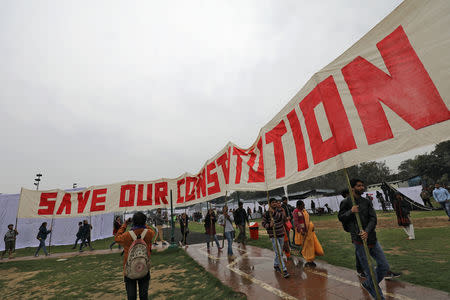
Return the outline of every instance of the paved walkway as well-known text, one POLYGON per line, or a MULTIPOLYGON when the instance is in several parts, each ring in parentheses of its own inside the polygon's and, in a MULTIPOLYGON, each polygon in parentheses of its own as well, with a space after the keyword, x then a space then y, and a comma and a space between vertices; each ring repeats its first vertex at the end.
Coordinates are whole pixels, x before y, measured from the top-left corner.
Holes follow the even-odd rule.
MULTIPOLYGON (((226 246, 220 253, 215 246, 209 253, 205 244, 189 245, 185 251, 201 265, 225 284, 237 291, 245 293, 249 299, 262 299, 266 300, 277 299, 306 299, 317 300, 326 299, 330 300, 349 299, 372 299, 360 286, 360 281, 354 270, 335 266, 319 261, 316 268, 303 268, 303 260, 295 258, 286 264, 291 277, 286 279, 273 270, 274 251, 251 246, 239 247, 236 243, 233 249, 236 260, 229 260, 226 254, 226 246)), ((441 299, 450 299, 449 294, 438 290, 418 286, 397 280, 383 281, 380 285, 387 299, 403 300, 418 299, 422 300, 441 299)))

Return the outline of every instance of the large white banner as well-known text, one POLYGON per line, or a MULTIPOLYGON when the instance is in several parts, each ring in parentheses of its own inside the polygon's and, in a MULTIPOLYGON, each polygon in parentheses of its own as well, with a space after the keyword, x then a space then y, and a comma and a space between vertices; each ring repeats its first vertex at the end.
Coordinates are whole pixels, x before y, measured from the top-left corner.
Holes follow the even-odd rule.
POLYGON ((217 155, 207 161, 197 174, 185 174, 175 179, 163 179, 147 182, 128 182, 92 187, 78 193, 67 193, 61 190, 47 191, 35 191, 22 189, 19 213, 20 218, 43 217, 69 217, 118 211, 168 207, 171 190, 174 208, 205 201, 224 195, 227 190, 267 190, 304 180, 367 161, 373 160, 419 147, 441 142, 450 138, 450 113, 448 109, 450 100, 450 0, 411 0, 403 3, 342 55, 313 76, 306 84, 276 116, 261 129, 254 144, 248 149, 243 149, 229 142, 217 155))

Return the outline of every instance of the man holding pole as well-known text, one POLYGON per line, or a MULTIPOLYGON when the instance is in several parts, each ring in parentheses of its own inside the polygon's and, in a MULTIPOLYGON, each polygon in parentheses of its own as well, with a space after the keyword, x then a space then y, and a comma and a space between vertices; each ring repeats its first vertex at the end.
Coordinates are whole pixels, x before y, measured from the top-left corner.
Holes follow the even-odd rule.
POLYGON ((281 207, 277 207, 277 200, 272 197, 269 201, 269 207, 268 211, 264 213, 262 220, 262 226, 266 229, 269 236, 272 242, 273 248, 275 252, 274 267, 275 270, 283 274, 283 277, 287 278, 289 275, 281 254, 282 246, 284 242, 285 231, 284 226, 284 221, 285 216, 281 207), (283 272, 281 272, 281 267, 282 269, 283 272))
POLYGON ((356 251, 357 258, 361 264, 365 274, 367 275, 366 280, 360 285, 375 299, 377 295, 376 288, 382 300, 384 298, 382 292, 378 285, 383 279, 389 270, 389 265, 382 249, 377 240, 375 229, 377 222, 377 217, 372 205, 371 201, 361 196, 365 190, 365 186, 363 181, 359 179, 353 179, 349 181, 356 205, 353 205, 351 197, 348 197, 341 202, 338 217, 346 231, 351 233, 351 238, 356 251), (370 256, 376 261, 377 265, 375 272, 377 286, 375 287, 368 261, 363 244, 363 239, 368 245, 370 256), (362 228, 359 228, 356 218, 355 213, 359 213, 362 228))

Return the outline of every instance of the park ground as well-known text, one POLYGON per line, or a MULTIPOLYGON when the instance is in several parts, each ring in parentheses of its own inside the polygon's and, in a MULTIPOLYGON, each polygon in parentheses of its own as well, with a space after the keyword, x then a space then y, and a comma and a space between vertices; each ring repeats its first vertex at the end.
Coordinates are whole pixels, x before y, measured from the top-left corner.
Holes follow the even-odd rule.
MULTIPOLYGON (((97 298, 122 299, 125 295, 122 272, 122 259, 119 253, 101 255, 79 256, 70 257, 64 261, 58 261, 54 258, 28 261, 20 261, 20 257, 33 255, 34 248, 17 249, 16 258, 0 264, 0 292, 3 299, 90 299, 97 298)), ((378 212, 377 234, 392 269, 403 273, 400 280, 449 292, 448 278, 450 278, 450 271, 448 267, 450 256, 450 223, 442 211, 412 212, 412 219, 415 228, 416 240, 407 240, 406 235, 401 228, 397 226, 395 216, 392 212, 388 213, 378 212)), ((151 297, 157 299, 245 299, 244 295, 234 292, 207 272, 180 249, 171 249, 152 254, 152 262, 151 297)), ((311 218, 316 227, 316 233, 325 251, 325 255, 319 259, 335 265, 354 269, 354 252, 348 233, 344 232, 335 215, 314 216, 311 218)), ((250 245, 271 249, 271 244, 265 231, 260 228, 258 241, 248 240, 250 245)), ((93 242, 94 249, 106 249, 109 245, 111 238, 93 242)), ((52 253, 64 253, 73 251, 70 246, 52 246, 52 253)), ((203 225, 192 222, 189 227, 192 232, 204 232, 203 225)))

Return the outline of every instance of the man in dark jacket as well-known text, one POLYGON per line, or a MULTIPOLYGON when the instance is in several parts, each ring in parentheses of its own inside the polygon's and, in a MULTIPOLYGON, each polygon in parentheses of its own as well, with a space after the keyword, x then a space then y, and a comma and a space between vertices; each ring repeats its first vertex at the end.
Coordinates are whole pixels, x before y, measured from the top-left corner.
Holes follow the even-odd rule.
POLYGON ((350 232, 352 241, 355 248, 357 257, 362 266, 364 271, 367 276, 366 280, 361 284, 363 288, 367 290, 372 297, 376 298, 376 293, 375 288, 377 288, 383 300, 382 292, 378 285, 374 287, 368 262, 362 241, 365 240, 369 248, 370 255, 375 259, 377 266, 375 271, 377 283, 381 282, 389 270, 389 265, 386 259, 383 251, 377 240, 375 229, 377 222, 377 217, 372 205, 371 201, 361 196, 365 190, 365 186, 363 181, 358 179, 352 179, 350 183, 355 201, 356 205, 352 204, 351 197, 348 197, 341 202, 338 217, 344 227, 345 231, 350 232), (359 212, 362 228, 358 228, 355 213, 359 212))
POLYGON ((85 221, 84 219, 82 228, 81 230, 82 242, 81 242, 79 251, 82 252, 83 250, 82 251, 83 246, 85 246, 89 245, 90 250, 94 250, 93 249, 90 242, 91 242, 91 235, 92 225, 90 225, 86 219, 85 221))
POLYGON ((290 277, 283 259, 281 256, 282 246, 284 242, 284 237, 285 233, 284 224, 286 218, 282 208, 277 208, 277 200, 272 197, 269 201, 269 209, 264 214, 262 220, 262 226, 266 229, 270 239, 271 239, 274 251, 275 252, 274 267, 275 270, 281 273, 281 267, 283 272, 282 273, 285 278, 290 277), (280 260, 282 265, 280 267, 280 260))
POLYGON ((79 226, 78 230, 76 234, 76 240, 74 246, 73 245, 72 249, 76 249, 78 241, 81 240, 82 240, 83 222, 79 222, 78 225, 79 226))
POLYGON ((245 231, 246 223, 249 223, 248 215, 243 207, 243 203, 239 201, 238 205, 238 209, 234 212, 234 215, 235 223, 239 229, 239 233, 236 239, 235 238, 235 242, 243 243, 244 244, 246 240, 246 235, 245 231))

